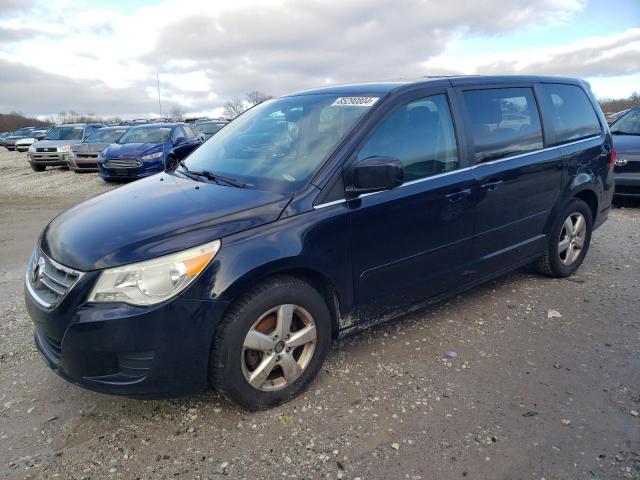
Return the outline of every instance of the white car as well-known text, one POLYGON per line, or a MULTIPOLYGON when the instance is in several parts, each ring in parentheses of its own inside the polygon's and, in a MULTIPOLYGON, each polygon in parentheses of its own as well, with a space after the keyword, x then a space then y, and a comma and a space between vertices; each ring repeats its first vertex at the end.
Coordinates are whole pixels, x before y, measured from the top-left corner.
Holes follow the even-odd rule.
POLYGON ((37 142, 37 139, 32 137, 26 137, 28 138, 23 138, 16 141, 15 144, 15 149, 18 151, 22 152, 26 152, 29 148, 32 145, 37 142))

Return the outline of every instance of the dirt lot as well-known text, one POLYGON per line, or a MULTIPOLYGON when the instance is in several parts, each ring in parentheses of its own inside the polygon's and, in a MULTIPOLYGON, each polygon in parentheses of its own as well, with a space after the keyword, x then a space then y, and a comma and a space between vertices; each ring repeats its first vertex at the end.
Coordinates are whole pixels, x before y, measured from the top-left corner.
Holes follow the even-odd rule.
POLYGON ((170 401, 143 401, 98 395, 70 385, 48 370, 33 345, 31 324, 23 306, 22 285, 25 264, 39 232, 60 210, 108 188, 95 174, 80 175, 56 168, 43 174, 30 172, 25 154, 11 153, 0 151, 0 323, 0 478, 128 479, 197 478, 398 479, 640 479, 640 261, 640 203, 614 209, 609 221, 595 234, 590 253, 578 274, 567 280, 548 279, 523 269, 436 306, 339 342, 330 355, 325 369, 306 394, 286 405, 266 412, 247 414, 213 393, 170 401), (457 351, 457 358, 445 358, 448 351, 457 351))

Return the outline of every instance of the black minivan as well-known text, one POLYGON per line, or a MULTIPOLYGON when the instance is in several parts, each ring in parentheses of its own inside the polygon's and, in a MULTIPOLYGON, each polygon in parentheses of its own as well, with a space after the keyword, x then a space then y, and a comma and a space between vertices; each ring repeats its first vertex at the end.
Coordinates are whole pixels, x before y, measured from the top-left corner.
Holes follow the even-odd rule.
POLYGON ((36 327, 35 341, 50 367, 67 380, 95 391, 139 397, 159 397, 190 393, 211 385, 248 410, 266 408, 294 398, 314 379, 334 338, 426 305, 532 262, 541 273, 560 278, 574 273, 586 255, 593 230, 606 220, 614 190, 613 171, 615 156, 607 123, 587 84, 576 79, 532 76, 501 77, 476 76, 334 86, 271 99, 242 114, 173 169, 95 197, 60 214, 43 230, 26 271, 26 305, 36 327))

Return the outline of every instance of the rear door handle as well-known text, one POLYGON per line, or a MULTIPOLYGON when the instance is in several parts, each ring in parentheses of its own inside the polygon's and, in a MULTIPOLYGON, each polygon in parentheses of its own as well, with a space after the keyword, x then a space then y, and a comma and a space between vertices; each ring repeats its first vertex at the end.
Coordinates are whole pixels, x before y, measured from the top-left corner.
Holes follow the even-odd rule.
POLYGON ((499 185, 503 183, 503 180, 490 180, 489 182, 482 184, 481 183, 481 188, 491 191, 495 191, 498 187, 499 185))
POLYGON ((472 189, 469 188, 465 189, 456 189, 454 190, 450 193, 445 195, 445 196, 451 203, 455 203, 470 195, 471 194, 471 190, 472 189))

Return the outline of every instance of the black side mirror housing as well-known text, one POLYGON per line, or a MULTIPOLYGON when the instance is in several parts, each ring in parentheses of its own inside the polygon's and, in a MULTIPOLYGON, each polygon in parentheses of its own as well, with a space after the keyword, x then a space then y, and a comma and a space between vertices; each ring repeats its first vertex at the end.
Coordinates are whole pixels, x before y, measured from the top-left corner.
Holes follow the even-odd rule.
POLYGON ((404 168, 400 160, 393 157, 374 156, 368 157, 357 162, 353 170, 351 186, 346 190, 354 196, 361 194, 389 190, 398 187, 404 183, 404 168))

